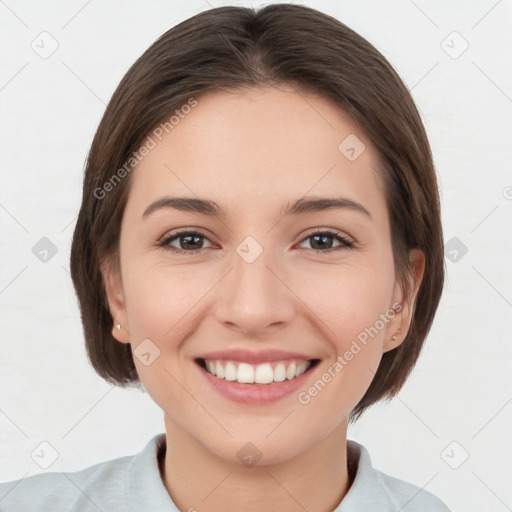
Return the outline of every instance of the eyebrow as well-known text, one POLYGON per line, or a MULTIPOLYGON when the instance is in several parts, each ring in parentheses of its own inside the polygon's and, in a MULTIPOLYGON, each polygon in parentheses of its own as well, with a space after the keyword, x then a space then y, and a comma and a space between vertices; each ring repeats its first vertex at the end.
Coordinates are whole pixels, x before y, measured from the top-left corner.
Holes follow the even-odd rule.
MULTIPOLYGON (((281 216, 297 215, 335 209, 350 210, 361 213, 371 219, 371 215, 367 209, 361 204, 350 199, 341 197, 334 198, 312 197, 301 198, 291 205, 289 202, 282 207, 281 212, 281 216)), ((175 197, 164 197, 150 204, 145 210, 142 216, 144 219, 157 210, 170 208, 182 211, 196 213, 216 217, 226 217, 226 211, 213 201, 199 198, 175 197)))

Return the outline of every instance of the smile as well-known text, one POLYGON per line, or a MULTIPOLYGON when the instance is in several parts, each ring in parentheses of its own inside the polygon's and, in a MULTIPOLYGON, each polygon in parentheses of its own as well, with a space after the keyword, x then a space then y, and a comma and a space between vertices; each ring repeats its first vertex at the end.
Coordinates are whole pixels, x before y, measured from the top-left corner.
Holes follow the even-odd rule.
POLYGON ((251 364, 244 362, 225 360, 213 360, 201 359, 200 364, 206 372, 218 378, 228 381, 235 381, 242 384, 268 384, 282 382, 295 379, 312 367, 315 361, 296 360, 274 361, 257 364, 251 364))
POLYGON ((238 347, 214 351, 197 355, 194 359, 197 368, 210 389, 216 394, 235 402, 246 405, 264 405, 292 396, 306 386, 308 381, 314 378, 313 373, 320 365, 321 359, 313 358, 311 354, 300 353, 277 349, 261 349, 256 351, 238 347))

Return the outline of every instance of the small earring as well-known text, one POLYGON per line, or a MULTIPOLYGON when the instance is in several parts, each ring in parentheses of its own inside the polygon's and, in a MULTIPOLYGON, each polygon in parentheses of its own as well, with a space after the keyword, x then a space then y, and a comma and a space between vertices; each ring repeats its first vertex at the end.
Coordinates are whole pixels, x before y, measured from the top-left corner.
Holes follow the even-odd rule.
POLYGON ((119 323, 115 325, 115 329, 118 330, 122 329, 121 328, 121 326, 119 323))
POLYGON ((402 329, 398 329, 396 332, 391 338, 392 341, 396 341, 398 338, 398 334, 400 334, 401 330, 402 329))

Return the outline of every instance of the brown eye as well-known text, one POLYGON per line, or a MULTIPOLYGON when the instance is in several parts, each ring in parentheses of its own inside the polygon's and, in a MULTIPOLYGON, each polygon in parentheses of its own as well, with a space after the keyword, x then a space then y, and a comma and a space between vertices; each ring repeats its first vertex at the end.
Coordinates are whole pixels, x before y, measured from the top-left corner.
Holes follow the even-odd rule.
POLYGON ((181 253, 185 254, 190 253, 196 253, 205 248, 204 245, 205 241, 211 244, 207 237, 195 231, 184 231, 175 233, 165 238, 160 242, 160 246, 173 252, 181 253))
MULTIPOLYGON (((301 246, 307 241, 310 245, 310 250, 317 252, 328 252, 345 248, 351 248, 354 244, 352 240, 346 235, 340 232, 333 233, 329 231, 317 231, 319 232, 312 233, 301 242, 301 246)), ((303 248, 308 249, 308 246, 303 248)))

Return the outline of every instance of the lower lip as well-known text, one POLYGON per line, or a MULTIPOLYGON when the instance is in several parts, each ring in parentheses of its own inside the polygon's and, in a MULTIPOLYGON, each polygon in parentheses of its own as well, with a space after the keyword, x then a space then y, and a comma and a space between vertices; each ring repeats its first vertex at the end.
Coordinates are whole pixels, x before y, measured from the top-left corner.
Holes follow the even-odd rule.
POLYGON ((225 397, 235 402, 254 405, 261 405, 277 401, 297 391, 304 386, 306 380, 315 369, 310 367, 307 371, 298 377, 280 382, 275 382, 267 384, 243 384, 236 381, 229 381, 214 376, 198 365, 199 369, 213 389, 225 397))

